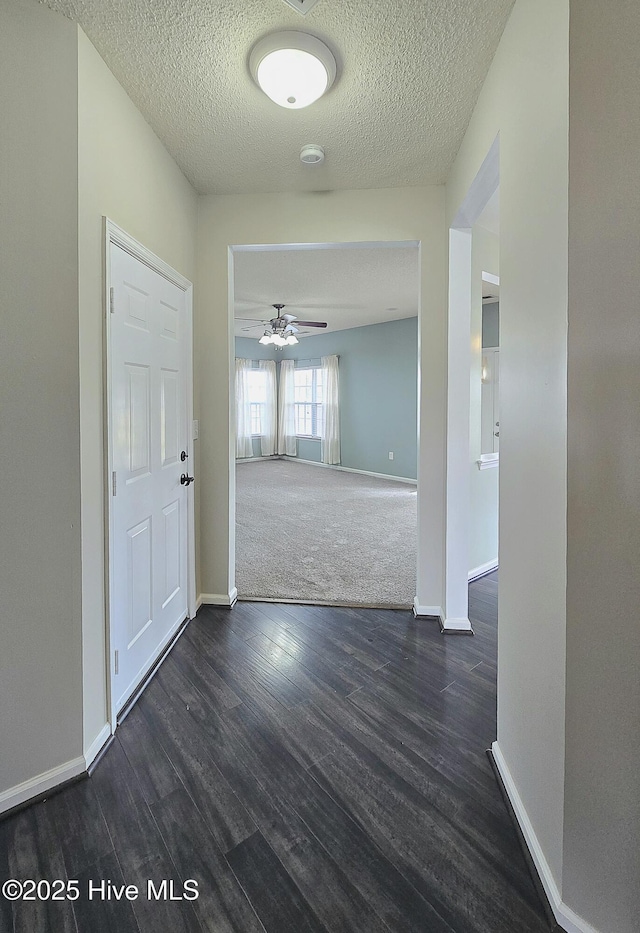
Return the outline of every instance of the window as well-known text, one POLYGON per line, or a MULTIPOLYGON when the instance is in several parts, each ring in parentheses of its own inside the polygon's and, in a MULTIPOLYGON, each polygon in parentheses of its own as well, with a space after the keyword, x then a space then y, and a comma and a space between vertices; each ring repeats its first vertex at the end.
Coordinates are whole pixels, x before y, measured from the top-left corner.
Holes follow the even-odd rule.
POLYGON ((266 395, 267 391, 267 386, 266 371, 258 369, 250 369, 247 375, 248 379, 248 392, 250 408, 250 418, 251 434, 255 436, 259 436, 265 433, 264 416, 267 399, 266 395))
POLYGON ((323 396, 323 369, 319 368, 299 368, 294 371, 294 395, 295 429, 295 435, 319 438, 323 437, 324 423, 323 396))

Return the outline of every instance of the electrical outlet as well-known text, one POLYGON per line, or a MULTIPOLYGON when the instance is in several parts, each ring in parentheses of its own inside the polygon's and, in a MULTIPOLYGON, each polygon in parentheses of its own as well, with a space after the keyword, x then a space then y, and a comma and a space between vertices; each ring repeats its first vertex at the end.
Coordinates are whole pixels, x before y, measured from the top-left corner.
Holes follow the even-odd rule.
POLYGON ((394 453, 393 451, 389 451, 388 457, 389 455, 389 460, 393 460, 394 458, 394 453))

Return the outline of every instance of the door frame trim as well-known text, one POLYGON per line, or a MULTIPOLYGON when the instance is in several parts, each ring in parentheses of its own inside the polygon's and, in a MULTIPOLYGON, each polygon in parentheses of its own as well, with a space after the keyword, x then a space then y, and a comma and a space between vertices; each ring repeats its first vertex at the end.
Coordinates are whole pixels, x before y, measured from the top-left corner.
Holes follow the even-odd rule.
MULTIPOLYGON (((105 498, 105 580, 106 616, 105 635, 107 700, 111 733, 115 732, 117 721, 113 683, 114 675, 114 653, 112 649, 111 588, 112 582, 111 575, 113 538, 112 529, 113 516, 111 486, 112 464, 111 395, 111 352, 110 299, 111 280, 110 251, 112 245, 117 246, 179 288, 184 292, 187 329, 186 354, 187 398, 187 450, 190 464, 194 462, 193 431, 193 284, 187 279, 106 216, 103 216, 104 243, 103 248, 103 261, 105 341, 103 358, 104 374, 104 430, 105 472, 104 494, 105 498)), ((190 485, 187 489, 187 602, 188 618, 193 618, 196 613, 195 508, 194 488, 190 485)), ((156 658, 149 667, 154 668, 156 658)))

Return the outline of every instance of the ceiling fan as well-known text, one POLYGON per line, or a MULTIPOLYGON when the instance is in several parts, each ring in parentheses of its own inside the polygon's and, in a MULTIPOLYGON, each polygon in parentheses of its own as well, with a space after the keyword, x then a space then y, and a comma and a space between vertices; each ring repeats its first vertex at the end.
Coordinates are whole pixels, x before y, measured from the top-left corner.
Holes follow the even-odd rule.
POLYGON ((300 332, 299 327, 306 327, 327 328, 327 322, 307 321, 300 321, 295 314, 282 313, 285 307, 284 303, 275 303, 270 306, 275 310, 276 316, 268 320, 237 318, 235 320, 255 321, 247 327, 242 328, 243 331, 249 331, 259 326, 264 327, 264 332, 259 342, 263 344, 273 344, 279 349, 287 345, 293 345, 299 342, 295 335, 300 332))

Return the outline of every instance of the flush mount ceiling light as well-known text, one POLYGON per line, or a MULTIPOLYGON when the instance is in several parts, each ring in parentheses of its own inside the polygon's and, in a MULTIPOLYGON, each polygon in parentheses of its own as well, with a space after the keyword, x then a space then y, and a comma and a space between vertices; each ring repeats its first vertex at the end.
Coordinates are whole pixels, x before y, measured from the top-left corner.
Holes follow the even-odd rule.
POLYGON ((254 79, 268 97, 280 106, 290 109, 301 109, 316 101, 331 87, 336 75, 336 61, 330 49, 316 37, 297 31, 285 31, 266 36, 255 45, 250 55, 249 66, 254 79))

